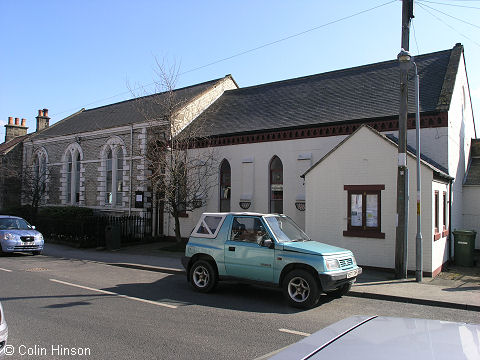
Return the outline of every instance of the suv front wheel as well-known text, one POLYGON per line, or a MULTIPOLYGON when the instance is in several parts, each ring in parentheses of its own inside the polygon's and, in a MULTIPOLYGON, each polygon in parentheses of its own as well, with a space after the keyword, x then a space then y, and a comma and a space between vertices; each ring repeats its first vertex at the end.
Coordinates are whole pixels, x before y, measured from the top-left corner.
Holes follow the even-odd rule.
POLYGON ((215 271, 212 265, 208 262, 204 260, 197 260, 193 265, 190 270, 189 277, 190 282, 194 289, 197 291, 205 293, 212 291, 216 284, 217 280, 215 271))
POLYGON ((310 273, 301 269, 297 269, 288 273, 285 278, 283 284, 283 289, 284 295, 291 306, 301 308, 311 308, 319 301, 319 289, 318 284, 310 273))

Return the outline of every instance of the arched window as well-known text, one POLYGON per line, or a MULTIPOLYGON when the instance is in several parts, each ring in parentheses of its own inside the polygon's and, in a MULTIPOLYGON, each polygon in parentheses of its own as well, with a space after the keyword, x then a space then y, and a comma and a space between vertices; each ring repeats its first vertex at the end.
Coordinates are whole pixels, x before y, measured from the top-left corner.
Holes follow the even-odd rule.
POLYGON ((123 182, 124 160, 123 149, 119 146, 112 146, 108 145, 105 152, 105 181, 106 185, 105 192, 105 204, 108 205, 122 206, 123 202, 123 182))
POLYGON ((75 163, 74 172, 74 184, 75 184, 74 188, 74 192, 75 196, 74 203, 77 204, 80 202, 80 168, 81 164, 80 159, 80 155, 77 151, 76 155, 74 165, 75 163))
POLYGON ((46 192, 47 172, 47 156, 45 150, 39 150, 35 155, 34 159, 33 174, 32 178, 33 184, 34 197, 41 201, 46 192))
POLYGON ((276 156, 274 156, 271 161, 269 166, 270 176, 270 213, 283 213, 283 166, 281 160, 276 156))
POLYGON ((75 205, 80 203, 81 175, 81 169, 82 151, 80 145, 77 143, 72 143, 67 149, 63 157, 65 173, 64 178, 65 201, 67 204, 71 204, 75 205))
POLYGON ((231 186, 231 168, 229 162, 225 159, 221 162, 220 171, 220 212, 230 212, 230 208, 231 186))
POLYGON ((123 153, 121 149, 117 149, 119 150, 116 153, 116 177, 115 181, 116 185, 116 203, 117 207, 122 205, 123 195, 123 153))
POLYGON ((106 158, 106 194, 105 203, 108 204, 112 204, 113 200, 112 183, 113 177, 112 150, 108 147, 106 158))
POLYGON ((73 154, 69 153, 67 155, 67 175, 66 173, 67 179, 66 187, 67 197, 67 203, 71 204, 72 200, 71 192, 72 182, 72 170, 73 166, 72 155, 73 154))

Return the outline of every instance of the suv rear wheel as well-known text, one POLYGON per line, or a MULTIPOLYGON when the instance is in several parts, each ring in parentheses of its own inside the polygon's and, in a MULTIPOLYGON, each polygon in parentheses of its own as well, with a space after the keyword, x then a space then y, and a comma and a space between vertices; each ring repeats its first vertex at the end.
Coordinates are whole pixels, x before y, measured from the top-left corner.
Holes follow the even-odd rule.
POLYGON ((189 277, 190 282, 196 291, 202 292, 206 293, 212 291, 215 286, 217 282, 217 275, 215 270, 213 266, 208 262, 204 260, 197 260, 193 265, 190 270, 189 277))
POLYGON ((319 301, 319 287, 312 274, 302 269, 296 269, 288 273, 284 279, 283 288, 284 295, 291 306, 301 308, 311 308, 319 301))

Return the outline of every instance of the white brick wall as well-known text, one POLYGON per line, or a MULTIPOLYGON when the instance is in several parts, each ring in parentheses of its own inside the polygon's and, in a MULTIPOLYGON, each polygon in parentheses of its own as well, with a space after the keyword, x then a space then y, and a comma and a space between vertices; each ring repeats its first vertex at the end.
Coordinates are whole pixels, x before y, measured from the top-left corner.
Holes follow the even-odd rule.
MULTIPOLYGON (((306 231, 316 240, 352 250, 361 265, 389 268, 395 268, 396 204, 397 148, 366 128, 362 128, 357 133, 310 171, 306 177, 306 231), (347 229, 347 193, 344 189, 344 185, 385 185, 385 190, 381 191, 381 230, 385 235, 385 239, 344 237, 342 232, 347 229)), ((424 241, 424 271, 432 272, 432 244, 433 238, 431 206, 431 197, 433 173, 427 166, 422 165, 422 233, 424 241)), ((408 269, 415 270, 416 204, 416 176, 415 159, 409 156, 407 162, 410 170, 409 177, 410 195, 408 241, 408 269)))

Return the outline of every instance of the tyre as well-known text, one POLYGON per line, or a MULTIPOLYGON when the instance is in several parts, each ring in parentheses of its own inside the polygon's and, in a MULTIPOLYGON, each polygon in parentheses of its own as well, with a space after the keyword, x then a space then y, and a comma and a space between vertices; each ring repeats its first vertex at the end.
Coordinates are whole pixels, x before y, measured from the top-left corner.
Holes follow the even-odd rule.
POLYGON ((349 283, 345 284, 339 288, 336 289, 332 291, 330 291, 324 292, 329 296, 338 298, 343 296, 344 295, 349 292, 352 286, 352 283, 349 283))
POLYGON ((319 286, 313 275, 307 271, 301 269, 297 269, 288 273, 285 278, 283 284, 283 292, 290 306, 301 308, 311 308, 319 301, 319 286))
POLYGON ((190 282, 194 289, 199 292, 207 293, 213 290, 217 282, 217 275, 215 270, 213 266, 208 261, 202 260, 197 260, 193 265, 190 270, 189 277, 190 282))

